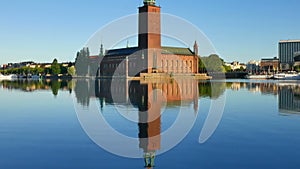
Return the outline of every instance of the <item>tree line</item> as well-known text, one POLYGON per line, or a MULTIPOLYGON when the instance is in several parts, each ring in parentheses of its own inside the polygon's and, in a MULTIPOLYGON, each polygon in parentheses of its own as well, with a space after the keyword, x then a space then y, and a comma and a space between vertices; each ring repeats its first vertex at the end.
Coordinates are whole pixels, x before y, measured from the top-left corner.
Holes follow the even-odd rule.
POLYGON ((60 63, 59 64, 57 59, 54 59, 50 67, 40 66, 31 67, 29 66, 23 66, 21 67, 4 69, 0 70, 0 73, 3 74, 9 74, 28 75, 49 75, 56 76, 61 74, 62 75, 67 75, 74 76, 76 72, 73 63, 69 62, 67 66, 62 66, 65 64, 60 63))
MULTIPOLYGON (((209 73, 207 72, 213 73, 217 73, 221 72, 223 73, 230 72, 232 71, 230 66, 226 66, 224 60, 220 58, 217 54, 213 54, 207 57, 201 57, 199 60, 198 68, 200 73, 209 73)), ((242 69, 241 69, 237 71, 246 71, 242 69)))

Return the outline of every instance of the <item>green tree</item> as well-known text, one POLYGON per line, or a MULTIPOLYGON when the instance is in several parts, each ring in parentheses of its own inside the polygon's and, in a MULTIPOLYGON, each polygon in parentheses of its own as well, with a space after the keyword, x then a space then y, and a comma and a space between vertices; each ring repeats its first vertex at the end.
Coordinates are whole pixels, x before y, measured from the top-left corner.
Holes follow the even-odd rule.
POLYGON ((77 52, 75 63, 75 67, 77 75, 80 76, 87 76, 88 72, 89 62, 89 54, 90 56, 89 48, 84 48, 79 52, 77 52))
POLYGON ((68 72, 68 68, 62 65, 60 66, 61 68, 61 74, 67 74, 68 72))
POLYGON ((213 54, 208 57, 202 57, 201 59, 205 68, 207 71, 208 72, 225 72, 225 68, 223 67, 224 63, 224 62, 218 55, 214 54, 213 54))
POLYGON ((74 66, 68 67, 68 70, 67 71, 69 75, 74 76, 76 74, 76 70, 74 66))
POLYGON ((51 73, 51 68, 45 68, 44 70, 44 74, 46 74, 46 75, 51 73))
POLYGON ((300 72, 300 66, 295 66, 294 69, 295 71, 300 72))
POLYGON ((31 73, 30 68, 28 67, 23 67, 22 70, 23 74, 27 75, 31 73))
POLYGON ((224 65, 223 66, 226 72, 231 72, 232 70, 230 66, 224 65))
POLYGON ((207 71, 205 66, 202 60, 202 58, 199 58, 198 65, 199 65, 198 68, 199 72, 202 73, 206 73, 207 71))
POLYGON ((61 73, 61 69, 59 64, 58 63, 57 59, 54 59, 52 63, 51 68, 52 75, 56 75, 55 76, 61 73))
POLYGON ((37 68, 36 69, 37 74, 43 74, 45 70, 44 69, 44 68, 39 67, 37 68))

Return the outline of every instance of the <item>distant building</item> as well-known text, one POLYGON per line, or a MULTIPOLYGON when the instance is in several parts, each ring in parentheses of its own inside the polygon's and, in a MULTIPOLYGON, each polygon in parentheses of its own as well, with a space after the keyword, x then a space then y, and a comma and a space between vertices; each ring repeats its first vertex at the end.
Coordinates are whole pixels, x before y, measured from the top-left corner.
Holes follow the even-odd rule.
POLYGON ((260 71, 267 72, 275 72, 279 70, 279 59, 276 57, 272 58, 265 58, 261 60, 260 67, 260 71))
POLYGON ((252 60, 253 61, 249 61, 246 66, 247 68, 246 67, 247 72, 254 74, 256 74, 260 72, 260 62, 252 60))
POLYGON ((229 63, 225 63, 225 65, 231 67, 232 72, 233 71, 240 70, 246 70, 247 67, 246 64, 241 63, 237 61, 236 61, 229 63))
POLYGON ((291 70, 295 62, 294 63, 294 58, 297 53, 300 52, 300 40, 283 40, 279 42, 279 54, 280 66, 282 70, 291 70))

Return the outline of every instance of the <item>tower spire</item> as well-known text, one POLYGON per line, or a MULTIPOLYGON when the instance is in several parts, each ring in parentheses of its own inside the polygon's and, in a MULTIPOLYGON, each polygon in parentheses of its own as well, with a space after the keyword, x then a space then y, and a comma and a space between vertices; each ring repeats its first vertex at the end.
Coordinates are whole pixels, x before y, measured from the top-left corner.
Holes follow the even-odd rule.
POLYGON ((199 53, 198 50, 199 47, 198 46, 197 41, 195 41, 194 46, 194 52, 197 57, 199 53))
POLYGON ((100 51, 99 55, 100 57, 104 56, 104 48, 102 42, 101 43, 100 47, 100 51))

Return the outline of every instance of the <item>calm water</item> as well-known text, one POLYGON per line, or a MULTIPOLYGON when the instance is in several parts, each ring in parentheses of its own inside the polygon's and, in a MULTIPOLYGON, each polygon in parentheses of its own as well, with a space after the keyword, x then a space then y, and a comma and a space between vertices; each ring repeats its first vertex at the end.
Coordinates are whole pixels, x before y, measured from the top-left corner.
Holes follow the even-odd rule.
POLYGON ((204 81, 184 80, 177 80, 166 82, 146 82, 119 80, 114 81, 106 80, 97 81, 87 80, 73 80, 75 81, 21 82, 0 82, 0 164, 1 168, 35 168, 39 169, 56 168, 76 169, 87 168, 122 168, 137 169, 145 167, 145 156, 150 163, 152 155, 152 161, 157 169, 173 168, 206 169, 240 168, 283 169, 298 169, 300 165, 300 83, 296 82, 261 81, 233 80, 208 82, 204 81), (187 134, 180 143, 168 151, 170 144, 183 134, 187 134), (108 125, 118 133, 122 135, 122 139, 111 137, 112 133, 104 124, 108 125), (114 155, 122 152, 130 156, 141 156, 138 158, 131 158, 114 155), (199 139, 201 131, 207 140, 203 143, 199 139), (133 138, 133 142, 126 142, 126 138, 133 138), (118 153, 106 151, 108 148, 118 153), (105 122, 98 123, 103 118, 105 122))

